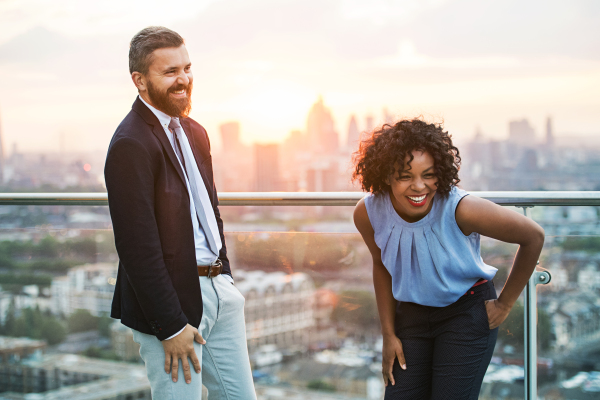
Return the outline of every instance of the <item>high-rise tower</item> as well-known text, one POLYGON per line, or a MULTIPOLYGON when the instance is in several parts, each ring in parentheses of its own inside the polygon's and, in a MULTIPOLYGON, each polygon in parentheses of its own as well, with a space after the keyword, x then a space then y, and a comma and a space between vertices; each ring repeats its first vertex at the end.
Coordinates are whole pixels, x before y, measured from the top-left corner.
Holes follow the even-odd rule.
POLYGON ((256 191, 277 191, 281 190, 281 180, 279 158, 279 144, 254 144, 255 177, 255 185, 256 191))
POLYGON ((314 152, 319 153, 336 153, 339 147, 339 143, 338 134, 335 130, 334 123, 330 110, 324 106, 322 97, 319 97, 318 101, 312 106, 307 119, 307 137, 310 149, 314 152))
POLYGON ((221 124, 219 128, 221 134, 222 146, 224 150, 230 152, 235 153, 239 150, 240 144, 239 136, 240 132, 240 127, 238 122, 234 121, 221 124))
POLYGON ((554 134, 552 125, 552 121, 550 117, 548 117, 546 123, 546 146, 551 147, 553 147, 554 143, 554 134))
POLYGON ((364 130, 368 133, 370 133, 373 131, 374 127, 374 117, 371 115, 367 115, 365 119, 366 125, 366 129, 364 130))
POLYGON ((529 122, 526 118, 521 120, 515 120, 509 122, 509 142, 522 146, 533 146, 535 143, 535 133, 529 122))
POLYGON ((359 140, 359 131, 355 115, 352 115, 349 122, 347 140, 347 146, 352 149, 356 147, 359 140))

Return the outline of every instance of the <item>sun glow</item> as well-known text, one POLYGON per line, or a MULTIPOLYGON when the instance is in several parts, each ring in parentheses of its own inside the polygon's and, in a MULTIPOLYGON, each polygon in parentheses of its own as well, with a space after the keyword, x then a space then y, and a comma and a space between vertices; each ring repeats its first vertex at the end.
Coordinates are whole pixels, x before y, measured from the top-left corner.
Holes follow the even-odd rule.
POLYGON ((242 131, 242 136, 246 136, 253 141, 261 142, 280 141, 288 134, 291 129, 304 129, 307 112, 318 96, 315 92, 289 81, 270 81, 261 83, 260 88, 255 88, 251 91, 246 91, 222 105, 225 110, 236 110, 235 119, 243 122, 242 131))

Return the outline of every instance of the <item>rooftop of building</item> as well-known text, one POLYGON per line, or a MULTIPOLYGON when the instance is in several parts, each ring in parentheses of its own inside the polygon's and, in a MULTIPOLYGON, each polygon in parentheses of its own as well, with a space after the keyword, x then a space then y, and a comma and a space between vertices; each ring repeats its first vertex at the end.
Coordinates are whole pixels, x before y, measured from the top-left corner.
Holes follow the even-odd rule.
POLYGON ((303 283, 308 282, 313 288, 313 280, 307 273, 298 273, 300 272, 289 274, 280 271, 276 272, 250 271, 237 270, 235 273, 235 278, 236 286, 241 293, 245 294, 253 290, 259 293, 264 293, 270 286, 277 292, 281 292, 286 285, 290 285, 295 292, 303 283))
POLYGON ((29 360, 23 363, 27 367, 49 370, 55 369, 72 373, 103 376, 103 378, 89 382, 60 388, 41 393, 24 394, 8 392, 0 394, 0 400, 62 400, 67 399, 90 400, 99 400, 109 398, 117 398, 118 395, 133 394, 151 389, 147 378, 145 369, 143 365, 96 359, 70 354, 57 354, 55 355, 44 355, 39 359, 29 360))
POLYGON ((46 342, 40 340, 36 340, 24 337, 12 337, 0 336, 0 352, 9 351, 13 352, 19 349, 23 349, 28 348, 32 349, 43 348, 46 346, 46 342))

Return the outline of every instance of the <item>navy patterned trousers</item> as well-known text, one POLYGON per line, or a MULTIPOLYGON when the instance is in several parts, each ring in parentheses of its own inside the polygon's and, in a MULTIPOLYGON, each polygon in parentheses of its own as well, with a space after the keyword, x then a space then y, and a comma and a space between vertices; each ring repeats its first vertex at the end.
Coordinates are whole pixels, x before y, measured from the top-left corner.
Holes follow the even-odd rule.
POLYGON ((485 300, 497 298, 493 283, 489 281, 471 289, 454 303, 445 307, 433 307, 404 302, 398 302, 395 321, 395 330, 402 343, 406 362, 406 370, 401 370, 397 358, 393 368, 395 385, 388 384, 385 393, 385 400, 409 399, 414 400, 463 400, 477 399, 485 373, 490 362, 498 334, 498 327, 490 331, 485 304, 485 300))

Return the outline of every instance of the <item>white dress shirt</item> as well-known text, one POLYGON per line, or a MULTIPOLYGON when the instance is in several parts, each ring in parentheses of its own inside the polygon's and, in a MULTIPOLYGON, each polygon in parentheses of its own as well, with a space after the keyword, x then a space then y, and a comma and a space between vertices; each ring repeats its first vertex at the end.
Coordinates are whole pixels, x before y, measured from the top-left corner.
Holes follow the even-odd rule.
MULTIPOLYGON (((209 265, 213 263, 217 260, 218 256, 211 251, 207 241, 205 232, 198 220, 189 182, 186 174, 184 174, 190 202, 190 213, 192 221, 197 265, 209 265)), ((201 177, 197 164, 193 162, 193 165, 187 167, 187 172, 195 175, 202 206, 211 226, 211 230, 219 251, 222 247, 222 244, 213 208, 209 198, 208 193, 201 177), (210 221, 211 218, 215 221, 210 221)), ((159 121, 164 130, 176 155, 177 153, 174 135, 168 127, 171 121, 171 117, 165 113, 155 108, 139 96, 140 100, 152 111, 159 121)), ((190 159, 195 160, 194 156, 186 135, 183 135, 180 145, 183 151, 187 152, 190 159)), ((222 274, 233 284, 233 278, 227 274, 222 274)), ((168 340, 178 335, 184 330, 185 326, 182 330, 165 340, 168 340)), ((179 160, 182 171, 186 170, 179 160)))

